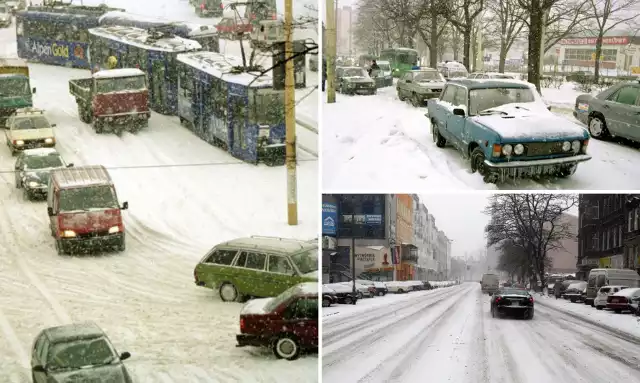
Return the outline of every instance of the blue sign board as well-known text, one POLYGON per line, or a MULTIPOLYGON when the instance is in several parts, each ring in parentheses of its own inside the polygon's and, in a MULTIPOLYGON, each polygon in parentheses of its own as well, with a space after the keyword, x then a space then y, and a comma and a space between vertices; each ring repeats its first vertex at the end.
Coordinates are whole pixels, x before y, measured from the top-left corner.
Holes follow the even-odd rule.
POLYGON ((365 225, 381 225, 382 223, 382 215, 368 214, 366 214, 365 217, 365 225))
POLYGON ((332 203, 322 203, 322 235, 336 235, 337 233, 338 216, 337 211, 337 205, 332 203))

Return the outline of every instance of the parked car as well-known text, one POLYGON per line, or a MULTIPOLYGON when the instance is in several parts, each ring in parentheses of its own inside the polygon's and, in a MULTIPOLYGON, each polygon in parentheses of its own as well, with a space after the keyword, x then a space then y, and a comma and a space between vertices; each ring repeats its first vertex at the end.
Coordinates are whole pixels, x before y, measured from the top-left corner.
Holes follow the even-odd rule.
POLYGON ((318 262, 317 253, 317 242, 271 237, 252 236, 248 238, 240 238, 221 243, 212 248, 195 267, 194 276, 196 285, 217 290, 221 299, 227 302, 243 300, 248 297, 272 297, 280 294, 291 287, 304 282, 317 282, 318 278, 317 267, 318 262))
POLYGON ((640 79, 632 82, 621 82, 601 92, 595 96, 588 94, 579 95, 576 99, 573 114, 575 118, 587 125, 591 136, 597 139, 602 139, 619 136, 633 141, 640 142, 640 79))
POLYGON ((53 129, 57 124, 50 124, 45 115, 43 110, 34 108, 23 108, 17 110, 14 114, 8 117, 6 121, 6 130, 5 134, 8 147, 13 155, 20 151, 27 149, 50 147, 54 147, 56 143, 53 129))
POLYGON ((446 61, 441 63, 437 64, 437 69, 444 77, 448 81, 452 79, 466 78, 469 74, 467 68, 461 63, 454 61, 446 61))
POLYGON ((328 291, 332 291, 337 303, 342 304, 350 304, 355 305, 359 298, 359 293, 353 294, 352 287, 342 284, 336 283, 338 284, 327 284, 323 285, 323 292, 325 288, 328 291))
POLYGON ((607 297, 606 307, 612 310, 617 313, 621 313, 623 311, 629 311, 636 312, 637 310, 638 303, 640 300, 640 288, 635 287, 633 288, 627 288, 622 290, 607 297))
POLYGON ((530 83, 514 80, 496 80, 480 81, 462 79, 448 81, 439 99, 429 99, 427 116, 430 120, 433 139, 438 147, 443 148, 449 143, 459 150, 470 162, 471 171, 479 173, 487 183, 501 182, 509 178, 550 176, 567 177, 575 173, 578 164, 592 158, 587 153, 589 134, 584 128, 550 112, 537 91, 530 83))
MULTIPOLYGON (((355 285, 356 291, 356 295, 359 300, 365 297, 369 298, 375 296, 375 289, 370 289, 370 286, 361 284, 357 279, 355 285)), ((350 280, 346 282, 339 282, 326 285, 335 290, 337 289, 341 291, 353 291, 353 284, 350 280)))
POLYGON ((586 300, 587 282, 581 281, 575 281, 570 284, 564 294, 567 300, 568 298, 573 304, 579 301, 582 302, 586 300))
POLYGON ((302 350, 318 350, 318 328, 319 318, 318 295, 318 283, 303 283, 292 287, 275 297, 251 300, 244 305, 240 313, 240 333, 236 336, 238 347, 251 346, 270 347, 277 358, 293 360, 298 358, 302 350))
POLYGON ((640 287, 640 277, 635 270, 625 269, 600 268, 598 269, 592 269, 589 273, 587 281, 587 303, 592 305, 599 289, 604 286, 609 286, 616 285, 634 287, 640 287))
POLYGON ((534 315, 534 300, 527 290, 512 288, 502 288, 493 294, 491 301, 491 311, 492 317, 499 317, 502 315, 510 315, 521 316, 525 319, 532 319, 534 315))
POLYGON ((375 82, 362 67, 340 67, 336 68, 336 87, 340 93, 347 94, 367 94, 372 95, 377 93, 375 82))
POLYGON ((42 331, 36 336, 31 355, 32 382, 37 383, 72 382, 92 382, 98 380, 102 382, 125 383, 133 382, 123 362, 132 356, 129 352, 118 353, 105 333, 98 325, 92 322, 83 322, 49 328, 42 331))
POLYGON ((15 184, 17 189, 23 189, 25 198, 29 200, 38 197, 46 197, 51 170, 69 167, 73 167, 73 164, 66 164, 59 152, 53 148, 39 148, 37 149, 28 149, 23 151, 18 157, 15 164, 15 184))
POLYGON ((594 300, 593 305, 596 309, 601 310, 606 307, 608 297, 622 290, 627 288, 629 286, 602 286, 598 291, 597 295, 594 300))
POLYGON ((499 280, 498 275, 491 273, 485 273, 482 277, 481 286, 482 292, 490 295, 494 293, 499 290, 499 280))
POLYGON ((494 72, 474 72, 468 76, 468 79, 502 79, 513 80, 517 79, 514 76, 502 73, 494 72))
POLYGON ((388 293, 388 289, 385 284, 384 282, 374 281, 363 279, 357 279, 356 282, 363 285, 367 286, 372 296, 383 296, 387 294, 388 293))
POLYGON ((54 237, 56 251, 61 255, 84 249, 95 249, 102 251, 109 249, 114 249, 120 252, 125 251, 125 229, 122 216, 122 211, 128 209, 128 202, 124 202, 120 207, 115 186, 106 168, 102 166, 86 166, 82 167, 61 168, 52 170, 49 180, 47 191, 47 213, 49 217, 50 234, 54 237))
POLYGON ((402 101, 409 99, 413 105, 417 107, 423 105, 430 99, 439 97, 444 87, 446 82, 442 74, 435 69, 429 68, 423 68, 405 72, 397 81, 396 87, 398 98, 402 101))
POLYGON ((398 294, 407 293, 411 291, 415 291, 418 284, 422 285, 422 281, 390 281, 385 283, 388 289, 388 292, 398 294))

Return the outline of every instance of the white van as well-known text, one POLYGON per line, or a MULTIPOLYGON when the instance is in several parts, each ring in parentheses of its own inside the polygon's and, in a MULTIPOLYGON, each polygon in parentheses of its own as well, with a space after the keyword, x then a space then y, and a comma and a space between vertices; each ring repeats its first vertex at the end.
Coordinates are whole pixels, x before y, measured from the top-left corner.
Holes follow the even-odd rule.
POLYGON ((487 274, 483 274, 481 283, 482 287, 482 292, 485 293, 485 292, 491 295, 497 291, 499 287, 499 279, 498 275, 490 273, 485 273, 487 274))
POLYGON ((596 298, 598 290, 602 287, 615 285, 633 287, 640 287, 640 275, 634 270, 624 269, 601 268, 603 269, 592 269, 589 274, 588 279, 586 304, 594 305, 594 299, 596 298))
POLYGON ((454 61, 445 61, 445 62, 437 64, 437 70, 444 76, 447 81, 451 79, 458 78, 467 78, 469 75, 467 68, 461 63, 454 61))

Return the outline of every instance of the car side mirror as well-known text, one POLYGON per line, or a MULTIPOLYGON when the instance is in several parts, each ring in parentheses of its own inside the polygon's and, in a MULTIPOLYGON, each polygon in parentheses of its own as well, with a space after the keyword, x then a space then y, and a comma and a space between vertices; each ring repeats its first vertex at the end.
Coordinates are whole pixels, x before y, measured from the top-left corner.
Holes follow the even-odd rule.
POLYGON ((551 111, 551 106, 547 106, 547 110, 551 111))
POLYGON ((55 215, 52 207, 47 207, 47 210, 48 216, 53 217, 55 215))
POLYGON ((131 355, 129 352, 125 352, 121 353, 119 357, 121 361, 128 359, 132 356, 131 355))
POLYGON ((44 366, 40 365, 37 365, 32 368, 32 370, 33 372, 46 373, 46 370, 44 366))
POLYGON ((67 169, 68 168, 74 167, 74 163, 71 163, 67 165, 67 169))
POLYGON ((53 128, 57 126, 57 124, 51 124, 52 129, 53 128))
POLYGON ((121 208, 123 210, 127 210, 129 207, 128 201, 124 201, 126 202, 123 202, 123 204, 121 208))
POLYGON ((460 108, 454 108, 453 110, 453 114, 457 116, 465 117, 466 115, 464 110, 460 108))
POLYGON ((32 94, 36 94, 36 88, 34 88, 36 87, 32 88, 32 94))

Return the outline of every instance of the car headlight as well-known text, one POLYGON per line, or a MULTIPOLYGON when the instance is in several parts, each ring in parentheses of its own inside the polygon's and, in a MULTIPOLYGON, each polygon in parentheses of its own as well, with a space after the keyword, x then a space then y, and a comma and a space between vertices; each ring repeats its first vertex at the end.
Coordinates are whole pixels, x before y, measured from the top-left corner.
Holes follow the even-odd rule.
POLYGON ((54 138, 46 138, 45 141, 46 144, 50 144, 54 143, 54 138))
POLYGON ((38 187, 40 185, 39 183, 34 181, 30 181, 29 183, 28 181, 28 186, 32 188, 38 187))
POLYGON ((568 141, 564 141, 562 145, 562 150, 566 152, 570 151, 571 149, 571 143, 568 141))
POLYGON ((120 232, 120 228, 118 226, 114 226, 110 228, 109 227, 108 233, 110 234, 114 234, 120 232))
POLYGON ((576 153, 578 153, 581 147, 580 141, 576 140, 574 140, 571 145, 572 151, 576 153))
POLYGON ((62 233, 62 237, 69 238, 71 238, 76 237, 76 233, 72 230, 64 230, 62 233))
POLYGON ((516 155, 520 155, 524 153, 524 146, 521 144, 516 144, 514 148, 514 152, 516 155))
POLYGON ((502 147, 502 152, 505 156, 509 156, 512 154, 513 150, 513 149, 512 145, 508 144, 507 144, 502 147))
POLYGON ((14 143, 19 146, 24 145, 24 141, 22 140, 18 140, 14 143))

